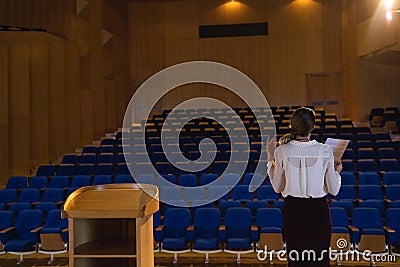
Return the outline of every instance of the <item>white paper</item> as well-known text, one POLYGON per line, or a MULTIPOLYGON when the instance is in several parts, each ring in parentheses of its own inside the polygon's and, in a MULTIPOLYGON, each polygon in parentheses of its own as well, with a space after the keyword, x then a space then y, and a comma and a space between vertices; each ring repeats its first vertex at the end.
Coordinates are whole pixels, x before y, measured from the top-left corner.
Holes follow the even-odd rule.
POLYGON ((345 151, 350 140, 341 139, 327 138, 325 144, 331 147, 334 156, 334 160, 337 161, 341 160, 342 157, 345 151))

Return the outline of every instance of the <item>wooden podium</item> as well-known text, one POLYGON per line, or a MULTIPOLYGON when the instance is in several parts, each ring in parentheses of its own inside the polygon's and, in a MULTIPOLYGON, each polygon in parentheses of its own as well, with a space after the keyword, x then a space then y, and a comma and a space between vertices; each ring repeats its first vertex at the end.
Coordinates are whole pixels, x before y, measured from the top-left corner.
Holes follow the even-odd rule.
POLYGON ((154 266, 153 213, 159 209, 159 194, 157 186, 142 184, 111 184, 83 187, 73 192, 65 202, 62 214, 69 220, 69 267, 92 266, 136 266, 141 267, 154 266))

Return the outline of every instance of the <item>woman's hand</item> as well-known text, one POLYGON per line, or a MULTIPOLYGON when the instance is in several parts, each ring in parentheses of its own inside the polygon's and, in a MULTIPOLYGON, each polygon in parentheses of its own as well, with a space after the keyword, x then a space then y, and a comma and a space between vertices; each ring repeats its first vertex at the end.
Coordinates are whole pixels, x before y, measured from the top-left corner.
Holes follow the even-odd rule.
POLYGON ((267 160, 270 161, 274 160, 274 155, 277 144, 277 141, 276 143, 275 138, 269 138, 268 136, 266 144, 267 160))
POLYGON ((336 170, 339 174, 341 172, 343 168, 342 165, 341 161, 336 161, 334 164, 335 172, 336 170))

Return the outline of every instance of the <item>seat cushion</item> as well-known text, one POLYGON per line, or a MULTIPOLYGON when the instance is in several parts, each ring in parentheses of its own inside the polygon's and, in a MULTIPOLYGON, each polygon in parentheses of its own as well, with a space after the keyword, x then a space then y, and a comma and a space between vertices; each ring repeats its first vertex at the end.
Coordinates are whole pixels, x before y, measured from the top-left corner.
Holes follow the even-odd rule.
POLYGON ((13 239, 9 241, 8 241, 5 246, 5 251, 20 252, 31 251, 35 249, 33 246, 34 244, 35 243, 28 239, 13 239))
POLYGON ((346 227, 332 227, 332 233, 349 233, 349 229, 346 227))
POLYGON ((251 243, 250 238, 227 238, 226 242, 228 250, 229 249, 249 249, 251 243))
POLYGON ((279 227, 262 227, 260 230, 261 233, 282 233, 282 229, 279 227))
POLYGON ((163 248, 169 250, 182 250, 187 248, 187 239, 183 237, 181 238, 166 238, 162 241, 163 245, 163 248))
POLYGON ((370 229, 366 228, 368 229, 363 229, 361 230, 361 234, 368 235, 385 235, 385 233, 383 229, 370 229))
POLYGON ((42 234, 50 234, 61 233, 61 229, 59 228, 50 228, 46 227, 48 228, 44 228, 39 232, 42 234))
POLYGON ((194 249, 201 250, 214 250, 218 249, 218 238, 214 237, 209 237, 211 238, 196 238, 194 242, 194 249))

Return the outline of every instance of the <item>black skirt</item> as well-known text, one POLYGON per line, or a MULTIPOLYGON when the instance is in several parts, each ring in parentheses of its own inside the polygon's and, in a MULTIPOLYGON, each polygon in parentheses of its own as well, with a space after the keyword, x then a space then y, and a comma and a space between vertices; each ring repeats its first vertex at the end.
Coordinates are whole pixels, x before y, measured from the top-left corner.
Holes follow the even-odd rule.
POLYGON ((286 256, 288 260, 288 267, 295 267, 304 266, 311 267, 329 267, 329 252, 331 233, 331 222, 328 202, 326 198, 298 198, 289 196, 285 198, 283 214, 283 227, 287 250, 286 256))

